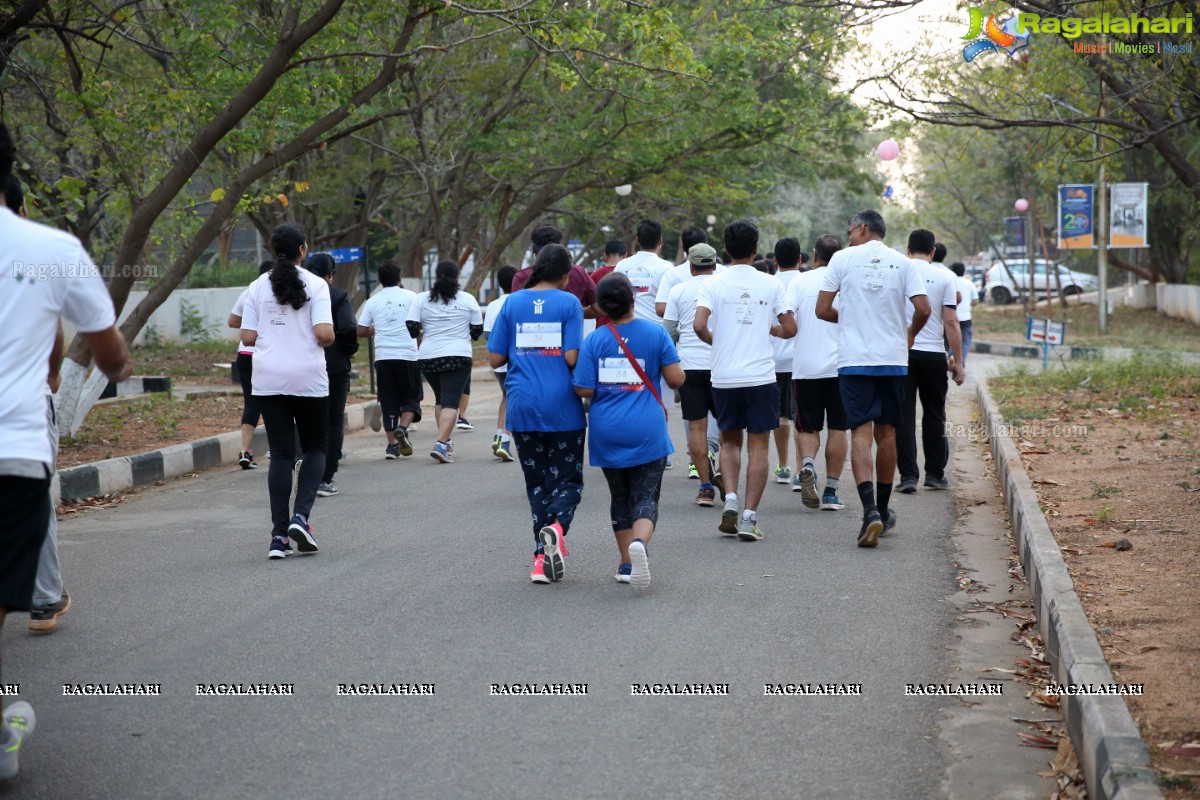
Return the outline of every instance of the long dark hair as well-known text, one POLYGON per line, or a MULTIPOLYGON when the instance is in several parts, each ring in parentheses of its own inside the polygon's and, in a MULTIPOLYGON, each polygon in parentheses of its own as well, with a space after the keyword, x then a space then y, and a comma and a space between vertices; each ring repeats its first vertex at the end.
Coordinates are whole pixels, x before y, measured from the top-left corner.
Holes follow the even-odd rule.
POLYGON ((442 261, 436 266, 435 279, 429 295, 431 301, 441 300, 446 305, 454 299, 460 288, 458 279, 460 272, 457 262, 451 261, 442 261))
POLYGON ((277 258, 269 278, 276 301, 282 306, 289 306, 298 311, 308 300, 305 285, 299 274, 296 263, 300 258, 300 250, 307 240, 303 229, 291 222, 278 226, 273 232, 271 238, 271 246, 277 258))
POLYGON ((564 276, 571 272, 572 264, 571 255, 567 248, 559 244, 547 244, 539 251, 526 285, 531 287, 543 282, 550 283, 556 283, 564 276))

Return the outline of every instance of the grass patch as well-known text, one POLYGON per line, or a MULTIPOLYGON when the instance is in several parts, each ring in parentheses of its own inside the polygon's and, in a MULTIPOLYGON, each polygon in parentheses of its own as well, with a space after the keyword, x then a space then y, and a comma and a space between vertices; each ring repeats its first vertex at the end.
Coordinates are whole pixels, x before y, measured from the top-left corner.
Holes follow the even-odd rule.
MULTIPOLYGON (((1065 309, 1055 303, 1051 313, 1043 301, 1031 314, 1039 318, 1050 316, 1057 321, 1067 320, 1067 346, 1100 347, 1120 347, 1138 350, 1162 350, 1200 352, 1200 326, 1158 314, 1156 310, 1125 307, 1114 308, 1108 319, 1108 333, 1102 336, 1099 331, 1098 305, 1078 305, 1072 300, 1070 307, 1065 309)), ((1020 305, 990 306, 980 304, 973 311, 974 338, 978 341, 1025 342, 1026 314, 1020 305)))

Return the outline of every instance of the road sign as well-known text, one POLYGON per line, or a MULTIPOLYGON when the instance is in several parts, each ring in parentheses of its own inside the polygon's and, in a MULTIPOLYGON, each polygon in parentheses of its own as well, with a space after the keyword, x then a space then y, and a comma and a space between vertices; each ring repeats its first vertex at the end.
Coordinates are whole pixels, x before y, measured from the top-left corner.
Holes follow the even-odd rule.
POLYGON ((1043 348, 1043 370, 1048 366, 1048 356, 1050 347, 1065 344, 1065 321, 1060 322, 1048 319, 1040 319, 1029 316, 1027 320, 1027 326, 1026 337, 1028 341, 1041 343, 1043 348))
POLYGON ((327 252, 333 259, 338 264, 360 261, 364 259, 364 248, 360 247, 350 247, 331 250, 327 252))

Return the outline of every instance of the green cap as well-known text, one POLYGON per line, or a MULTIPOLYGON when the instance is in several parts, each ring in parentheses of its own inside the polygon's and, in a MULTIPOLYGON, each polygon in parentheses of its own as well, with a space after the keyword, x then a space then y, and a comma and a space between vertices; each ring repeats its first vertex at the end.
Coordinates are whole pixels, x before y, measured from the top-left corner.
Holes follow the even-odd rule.
POLYGON ((691 247, 688 253, 688 257, 691 264, 698 267, 706 268, 715 266, 717 262, 717 254, 714 248, 705 243, 697 243, 691 247))

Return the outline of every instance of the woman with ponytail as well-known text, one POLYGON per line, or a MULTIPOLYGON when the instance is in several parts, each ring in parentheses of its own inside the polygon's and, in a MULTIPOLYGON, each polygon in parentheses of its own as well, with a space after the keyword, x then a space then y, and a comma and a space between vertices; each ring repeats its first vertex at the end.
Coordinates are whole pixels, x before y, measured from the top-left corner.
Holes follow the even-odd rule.
POLYGON ((273 527, 269 558, 280 560, 291 553, 293 538, 300 553, 315 553, 318 549, 308 520, 325 467, 328 432, 328 401, 329 385, 324 349, 335 340, 328 283, 300 268, 308 252, 304 231, 295 224, 284 224, 274 230, 270 241, 277 260, 273 268, 249 286, 242 322, 242 342, 255 347, 252 393, 258 400, 266 429, 271 455, 268 483, 273 527), (290 508, 297 432, 304 458, 297 479, 295 505, 290 508))
POLYGON ((437 265, 434 284, 429 292, 421 295, 409 308, 407 326, 411 335, 419 343, 418 356, 421 370, 435 394, 435 417, 438 428, 438 439, 430 455, 442 464, 454 462, 452 434, 459 417, 458 409, 473 366, 472 341, 482 336, 483 324, 482 310, 474 296, 460 290, 458 264, 453 261, 443 261, 437 265))

